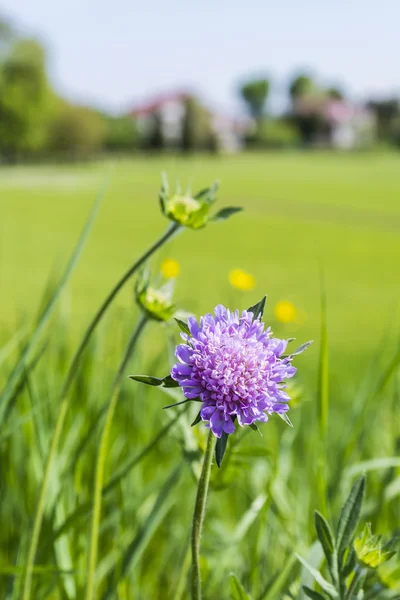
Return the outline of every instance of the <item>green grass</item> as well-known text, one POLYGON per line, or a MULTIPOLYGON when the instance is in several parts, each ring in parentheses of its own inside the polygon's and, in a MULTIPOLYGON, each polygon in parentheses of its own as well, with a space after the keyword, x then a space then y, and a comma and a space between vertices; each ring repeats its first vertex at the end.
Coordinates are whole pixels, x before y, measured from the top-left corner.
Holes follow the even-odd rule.
MULTIPOLYGON (((292 429, 275 417, 261 427, 263 438, 248 429, 231 438, 221 470, 212 467, 210 495, 202 542, 202 565, 205 599, 230 600, 229 576, 232 571, 256 600, 304 599, 299 591, 301 575, 294 551, 318 567, 320 553, 314 542, 313 510, 323 504, 321 496, 326 489, 326 512, 335 519, 354 478, 367 468, 367 496, 362 520, 371 520, 374 531, 390 534, 400 523, 400 476, 398 458, 399 386, 399 340, 400 156, 399 155, 265 154, 227 157, 153 158, 89 165, 4 168, 0 170, 0 283, 0 387, 2 391, 30 333, 46 288, 59 279, 104 179, 110 178, 109 188, 87 244, 49 324, 30 354, 21 385, 0 414, 0 598, 18 600, 44 467, 58 411, 58 398, 73 354, 88 322, 117 279, 167 225, 159 210, 157 195, 161 170, 197 189, 217 178, 222 180, 219 207, 240 204, 246 212, 197 232, 183 231, 152 263, 155 273, 163 257, 174 257, 183 265, 176 289, 180 306, 201 314, 220 302, 245 308, 267 292, 269 297, 265 318, 279 335, 296 336, 300 342, 313 338, 317 341, 299 360, 298 397, 291 411, 292 429), (304 324, 294 326, 274 323, 273 305, 286 298, 307 314, 304 324), (257 288, 243 294, 229 287, 227 272, 238 266, 256 275, 257 288), (327 294, 329 370, 325 345, 319 366, 321 267, 327 294), (318 400, 317 368, 324 376, 318 400)), ((205 436, 203 425, 190 429, 196 407, 161 411, 161 407, 176 401, 175 390, 151 389, 124 378, 110 431, 105 462, 96 577, 99 599, 188 598, 188 551, 190 523, 205 436)), ((95 468, 104 413, 112 382, 139 312, 132 302, 132 285, 128 285, 89 345, 69 393, 65 426, 54 458, 33 577, 32 599, 82 599, 86 585, 95 468)), ((177 327, 163 328, 153 322, 146 330, 125 372, 164 375, 171 363, 169 337, 178 340, 177 327)))

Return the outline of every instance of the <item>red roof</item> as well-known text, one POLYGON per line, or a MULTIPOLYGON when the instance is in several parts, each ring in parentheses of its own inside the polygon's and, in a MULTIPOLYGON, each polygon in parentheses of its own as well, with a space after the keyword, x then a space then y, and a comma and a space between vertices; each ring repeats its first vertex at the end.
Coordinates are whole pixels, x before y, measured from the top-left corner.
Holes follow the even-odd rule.
POLYGON ((151 114, 163 107, 166 104, 170 102, 187 100, 191 95, 186 92, 172 92, 168 93, 154 97, 149 101, 138 105, 129 112, 129 115, 134 116, 142 116, 146 115, 151 114))

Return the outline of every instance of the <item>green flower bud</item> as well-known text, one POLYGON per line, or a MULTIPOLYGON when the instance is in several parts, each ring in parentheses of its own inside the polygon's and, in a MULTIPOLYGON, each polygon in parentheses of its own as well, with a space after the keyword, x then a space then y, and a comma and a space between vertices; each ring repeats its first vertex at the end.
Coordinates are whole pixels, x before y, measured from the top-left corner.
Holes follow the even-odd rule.
POLYGON ((354 547, 358 560, 366 567, 374 569, 386 562, 397 552, 387 545, 386 546, 382 546, 381 536, 371 534, 372 533, 370 524, 366 524, 363 531, 362 535, 354 541, 354 547))
POLYGON ((172 297, 173 287, 172 282, 169 282, 161 288, 156 288, 149 285, 148 274, 143 272, 142 274, 138 279, 135 289, 136 302, 149 318, 159 321, 167 321, 172 318, 175 313, 176 308, 172 301, 172 297))

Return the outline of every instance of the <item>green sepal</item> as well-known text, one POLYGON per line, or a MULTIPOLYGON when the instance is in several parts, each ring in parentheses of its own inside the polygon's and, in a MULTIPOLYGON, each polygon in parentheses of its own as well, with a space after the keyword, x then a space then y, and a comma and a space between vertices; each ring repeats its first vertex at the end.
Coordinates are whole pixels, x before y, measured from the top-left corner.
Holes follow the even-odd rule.
POLYGON ((247 309, 248 312, 252 312, 254 316, 253 321, 260 317, 260 320, 263 316, 267 297, 266 294, 258 303, 251 307, 247 309))
POLYGON ((150 376, 142 375, 130 375, 129 378, 138 382, 153 386, 162 386, 168 388, 172 388, 179 387, 179 383, 176 381, 169 375, 163 378, 159 378, 150 376))
POLYGON ((258 427, 255 423, 251 423, 250 425, 249 423, 250 428, 254 431, 258 433, 262 438, 262 434, 258 427))
POLYGON ((182 320, 176 317, 174 317, 174 319, 177 323, 182 332, 189 335, 190 336, 191 334, 188 325, 182 320))
POLYGON ((277 413, 282 420, 288 425, 291 427, 293 427, 293 425, 287 413, 277 413))
POLYGON ((229 218, 235 214, 242 211, 244 209, 241 207, 225 207, 218 211, 210 220, 210 221, 215 222, 223 221, 229 218))
POLYGON ((193 427, 200 422, 201 422, 202 418, 201 420, 201 412, 199 411, 198 415, 196 417, 192 423, 191 422, 191 427, 193 427))
POLYGON ((222 434, 221 438, 218 438, 216 443, 215 452, 216 463, 218 467, 219 469, 220 467, 226 450, 229 434, 226 433, 226 432, 222 432, 222 434))
POLYGON ((210 187, 200 190, 194 197, 194 199, 205 203, 209 205, 213 204, 216 201, 216 197, 215 197, 219 187, 219 181, 215 181, 210 187))
POLYGON ((313 340, 310 340, 300 345, 298 348, 288 355, 285 355, 283 356, 284 358, 291 357, 298 355, 304 352, 313 342, 313 340))

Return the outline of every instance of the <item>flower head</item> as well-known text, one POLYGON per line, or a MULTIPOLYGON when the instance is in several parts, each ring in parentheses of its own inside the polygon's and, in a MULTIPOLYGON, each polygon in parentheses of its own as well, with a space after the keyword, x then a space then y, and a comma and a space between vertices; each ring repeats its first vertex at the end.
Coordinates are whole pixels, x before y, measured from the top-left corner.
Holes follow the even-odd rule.
POLYGON ((291 365, 292 356, 283 356, 288 342, 273 337, 270 328, 265 329, 259 317, 255 317, 254 311, 231 312, 222 305, 215 307, 214 315, 207 314, 201 318, 199 323, 192 317, 188 319, 188 333, 181 334, 186 343, 177 346, 176 355, 179 361, 171 370, 171 376, 182 388, 184 395, 187 399, 199 399, 202 403, 200 417, 219 439, 223 433, 230 434, 234 432, 236 418, 240 426, 252 425, 257 421, 267 422, 269 414, 276 413, 283 416, 289 409, 288 403, 290 399, 285 390, 285 380, 294 376, 296 369, 291 365))
POLYGON ((174 259, 170 258, 166 258, 162 263, 160 269, 163 276, 167 279, 175 278, 179 275, 180 271, 180 266, 179 262, 174 259))
POLYGON ((175 314, 176 308, 172 300, 173 290, 173 281, 169 281, 163 286, 159 288, 150 285, 149 278, 149 273, 146 271, 141 273, 136 283, 135 292, 136 301, 148 318, 160 321, 168 321, 175 314))
POLYGON ((255 285, 255 280, 254 276, 240 269, 233 269, 229 274, 229 281, 232 286, 240 290, 244 291, 248 291, 253 289, 255 285))
POLYGON ((204 227, 208 221, 221 221, 242 210, 240 207, 227 207, 222 209, 213 216, 209 215, 210 210, 217 198, 218 182, 216 182, 209 187, 202 190, 193 196, 189 191, 183 194, 179 191, 174 194, 170 194, 167 178, 163 175, 162 186, 159 195, 161 209, 164 215, 172 221, 181 226, 193 229, 199 229, 204 227))

